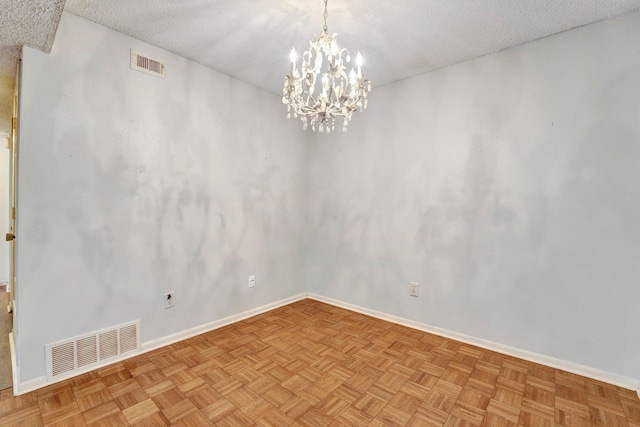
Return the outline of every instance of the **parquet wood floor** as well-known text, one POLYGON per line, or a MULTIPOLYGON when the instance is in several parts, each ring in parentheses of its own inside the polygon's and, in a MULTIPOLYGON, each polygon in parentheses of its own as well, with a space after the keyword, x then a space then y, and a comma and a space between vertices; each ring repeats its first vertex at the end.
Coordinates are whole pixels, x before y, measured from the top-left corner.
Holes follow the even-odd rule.
POLYGON ((635 392, 404 327, 310 300, 304 300, 252 318, 15 398, 8 389, 0 393, 0 425, 113 426, 333 426, 619 426, 640 427, 640 401, 635 392))

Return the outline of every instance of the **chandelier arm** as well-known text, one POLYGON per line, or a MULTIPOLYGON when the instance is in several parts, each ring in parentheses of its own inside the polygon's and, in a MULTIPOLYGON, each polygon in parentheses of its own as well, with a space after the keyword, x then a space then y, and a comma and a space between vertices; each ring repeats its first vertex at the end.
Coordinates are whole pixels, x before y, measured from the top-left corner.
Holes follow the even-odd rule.
POLYGON ((311 111, 315 111, 315 109, 310 105, 315 105, 316 101, 311 94, 307 93, 307 100, 305 101, 301 99, 296 98, 292 100, 292 104, 293 104, 295 109, 296 108, 298 109, 302 112, 297 114, 301 114, 307 110, 311 111), (308 103, 310 99, 311 103, 308 103))

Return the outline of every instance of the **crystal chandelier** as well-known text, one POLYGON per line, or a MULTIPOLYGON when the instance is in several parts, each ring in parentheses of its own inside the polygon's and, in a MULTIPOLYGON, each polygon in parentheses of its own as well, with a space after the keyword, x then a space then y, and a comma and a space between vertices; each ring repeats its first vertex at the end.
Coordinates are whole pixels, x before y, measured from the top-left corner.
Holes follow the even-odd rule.
POLYGON ((296 65, 297 57, 295 49, 292 48, 290 56, 291 66, 290 74, 285 76, 282 102, 287 105, 287 118, 300 116, 305 131, 310 124, 313 131, 328 132, 335 131, 336 117, 343 117, 342 130, 346 131, 353 113, 359 109, 366 109, 368 93, 371 89, 371 82, 363 76, 362 69, 363 59, 359 52, 356 57, 355 66, 351 65, 351 71, 346 70, 351 61, 351 56, 346 48, 339 49, 336 38, 337 34, 329 34, 327 27, 327 0, 324 0, 324 27, 319 37, 314 36, 310 43, 310 48, 302 54, 301 74, 296 65), (320 85, 316 90, 316 83, 319 79, 320 85))

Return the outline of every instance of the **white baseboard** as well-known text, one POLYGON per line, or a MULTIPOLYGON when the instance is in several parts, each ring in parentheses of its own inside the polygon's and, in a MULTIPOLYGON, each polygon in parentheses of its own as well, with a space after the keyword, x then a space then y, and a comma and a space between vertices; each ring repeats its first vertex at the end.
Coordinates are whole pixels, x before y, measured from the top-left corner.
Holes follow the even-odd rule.
MULTIPOLYGON (((99 366, 93 366, 90 370, 98 369, 123 360, 199 335, 274 309, 308 298, 380 319, 490 350, 580 375, 627 389, 635 390, 640 398, 640 379, 627 377, 563 360, 474 337, 430 325, 391 315, 319 295, 304 293, 218 320, 211 322, 174 334, 143 343, 141 352, 129 353, 118 359, 113 359, 99 366)), ((19 382, 19 372, 16 365, 14 336, 10 334, 11 359, 13 371, 14 396, 17 396, 63 380, 63 378, 48 382, 46 376, 39 377, 23 382, 19 382)))
POLYGON ((51 384, 61 381, 61 380, 51 382, 47 382, 46 376, 41 376, 43 377, 39 377, 23 382, 19 382, 17 386, 14 385, 13 394, 17 396, 31 392, 51 384))
POLYGON ((17 363, 15 340, 15 338, 12 331, 9 335, 10 353, 12 371, 13 393, 15 397, 37 389, 47 385, 46 376, 40 377, 24 382, 20 382, 19 377, 19 371, 17 363))
POLYGON ((18 372, 16 355, 15 348, 15 342, 13 332, 9 332, 9 338, 10 354, 12 373, 12 381, 14 393, 15 396, 15 390, 17 390, 19 384, 18 377, 18 372))
POLYGON ((292 303, 307 298, 307 294, 304 293, 269 304, 218 320, 211 322, 167 336, 143 343, 141 354, 196 336, 228 325, 292 303))
POLYGON ((297 295, 218 320, 201 325, 170 335, 146 342, 141 344, 141 351, 126 353, 116 358, 111 358, 103 363, 93 365, 89 368, 82 370, 78 370, 67 376, 62 376, 53 380, 48 381, 46 376, 39 377, 20 383, 17 369, 14 360, 14 353, 12 349, 13 380, 14 384, 13 391, 15 396, 21 395, 58 382, 128 359, 159 348, 193 337, 263 313, 292 303, 307 298, 307 293, 297 295))
POLYGON ((380 319, 437 335, 493 351, 565 371, 628 389, 636 391, 640 398, 640 379, 623 376, 560 359, 474 337, 426 324, 377 311, 319 295, 310 293, 308 298, 380 319))

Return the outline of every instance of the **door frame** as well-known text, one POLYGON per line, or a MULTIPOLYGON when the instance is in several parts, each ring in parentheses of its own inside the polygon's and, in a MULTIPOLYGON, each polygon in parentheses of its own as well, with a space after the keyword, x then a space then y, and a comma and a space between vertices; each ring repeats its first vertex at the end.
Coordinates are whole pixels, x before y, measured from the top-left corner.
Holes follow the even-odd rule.
POLYGON ((9 242, 9 278, 7 290, 9 293, 9 303, 6 310, 11 313, 13 318, 12 327, 13 338, 15 339, 17 330, 16 325, 17 321, 16 314, 16 303, 18 291, 16 281, 16 244, 17 228, 16 224, 17 204, 17 183, 18 129, 19 99, 19 91, 21 71, 21 60, 18 60, 14 88, 11 128, 9 139, 10 150, 9 167, 9 233, 14 235, 14 239, 9 242))

